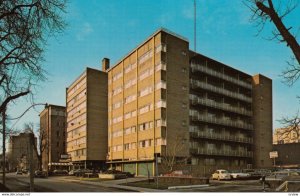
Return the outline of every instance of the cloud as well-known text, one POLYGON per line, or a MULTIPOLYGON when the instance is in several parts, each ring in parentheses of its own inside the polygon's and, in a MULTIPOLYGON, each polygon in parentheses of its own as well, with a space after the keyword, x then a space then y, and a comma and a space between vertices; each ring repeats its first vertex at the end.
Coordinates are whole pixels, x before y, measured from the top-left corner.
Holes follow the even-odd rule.
POLYGON ((94 31, 91 25, 89 25, 91 24, 86 22, 80 27, 80 31, 77 33, 76 37, 78 41, 82 41, 90 34, 94 31))

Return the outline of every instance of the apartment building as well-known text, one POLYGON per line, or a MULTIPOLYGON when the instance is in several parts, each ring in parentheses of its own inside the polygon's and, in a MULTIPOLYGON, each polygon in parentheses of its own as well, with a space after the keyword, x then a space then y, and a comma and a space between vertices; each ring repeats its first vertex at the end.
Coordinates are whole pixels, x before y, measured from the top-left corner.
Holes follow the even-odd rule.
POLYGON ((281 144, 294 143, 298 143, 300 142, 300 138, 297 133, 298 131, 299 133, 299 128, 295 127, 290 127, 286 128, 281 128, 275 129, 275 131, 273 135, 273 144, 281 144))
POLYGON ((265 152, 272 148, 272 142, 268 143, 272 130, 272 84, 271 80, 259 75, 253 77, 249 75, 202 55, 189 50, 189 43, 187 39, 165 29, 160 29, 118 62, 112 68, 106 67, 105 69, 108 74, 108 153, 107 162, 113 167, 141 175, 155 174, 157 157, 161 157, 158 165, 160 172, 164 170, 164 166, 168 165, 168 158, 175 158, 174 165, 187 167, 195 173, 206 174, 217 168, 225 168, 268 167, 273 163, 267 161, 265 155, 255 151, 257 145, 265 152), (266 142, 255 143, 257 133, 263 137, 259 141, 267 138, 266 142), (256 98, 264 97, 266 103, 257 104, 256 98), (254 156, 258 156, 259 161, 254 161, 254 156), (261 85, 262 77, 266 85, 261 85), (264 95, 266 88, 270 94, 264 95), (259 105, 259 110, 253 109, 259 105), (260 121, 267 117, 265 122, 260 121))
POLYGON ((61 157, 66 154, 66 109, 64 106, 50 105, 46 105, 44 109, 40 114, 40 135, 42 142, 42 144, 39 149, 42 155, 42 168, 44 171, 48 171, 52 170, 51 166, 56 164, 60 162, 61 157))
MULTIPOLYGON (((66 90, 66 97, 67 127, 66 150, 70 157, 75 168, 82 168, 101 169, 105 163, 107 154, 107 86, 107 73, 91 68, 87 68, 66 90)), ((108 62, 106 61, 107 65, 108 67, 108 62)))
MULTIPOLYGON (((32 145, 30 142, 30 138, 32 135, 31 131, 24 130, 24 132, 17 134, 19 135, 14 135, 10 136, 9 140, 7 156, 7 160, 9 169, 9 171, 15 171, 25 169, 29 169, 30 163, 30 145, 32 145)), ((38 169, 38 164, 37 151, 36 146, 37 148, 37 139, 38 138, 34 137, 35 144, 33 147, 33 166, 35 170, 38 169)))

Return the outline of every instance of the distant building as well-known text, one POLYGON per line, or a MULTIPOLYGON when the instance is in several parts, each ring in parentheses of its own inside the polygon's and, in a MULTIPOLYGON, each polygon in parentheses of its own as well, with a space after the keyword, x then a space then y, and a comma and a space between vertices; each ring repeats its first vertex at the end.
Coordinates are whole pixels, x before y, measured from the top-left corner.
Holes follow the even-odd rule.
POLYGON ((300 131, 298 130, 294 130, 291 128, 277 128, 279 129, 275 129, 275 131, 273 135, 273 144, 282 144, 295 143, 299 143, 300 141, 300 135, 298 138, 297 135, 297 131, 300 131))
POLYGON ((300 168, 300 143, 288 143, 286 144, 279 144, 273 145, 273 151, 277 151, 278 153, 278 158, 275 159, 275 163, 277 167, 294 168, 300 168))
MULTIPOLYGON (((23 132, 18 135, 12 136, 10 136, 8 148, 7 157, 7 161, 9 165, 9 169, 10 171, 14 171, 24 169, 29 169, 29 165, 30 161, 29 162, 30 153, 29 155, 30 139, 30 135, 33 133, 23 132)), ((33 161, 34 165, 34 169, 38 169, 38 164, 37 151, 38 150, 33 148, 33 156, 34 160, 33 161)), ((37 139, 36 137, 34 138, 35 142, 35 146, 37 146, 37 139)))
POLYGON ((44 110, 40 114, 40 135, 42 138, 42 142, 40 151, 42 151, 42 169, 46 171, 51 170, 51 165, 54 165, 60 161, 62 155, 64 156, 66 153, 66 114, 65 107, 61 106, 53 105, 47 105, 44 110))
POLYGON ((66 96, 67 128, 67 149, 67 153, 70 157, 75 168, 81 167, 94 169, 101 169, 105 164, 107 153, 107 109, 107 73, 94 69, 88 68, 66 89, 66 96))

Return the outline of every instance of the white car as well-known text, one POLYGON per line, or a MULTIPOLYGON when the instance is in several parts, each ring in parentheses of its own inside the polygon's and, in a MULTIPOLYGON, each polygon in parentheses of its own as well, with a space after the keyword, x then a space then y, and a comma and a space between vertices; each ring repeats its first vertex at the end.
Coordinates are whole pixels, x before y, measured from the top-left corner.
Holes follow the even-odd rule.
POLYGON ((230 180, 231 178, 230 173, 226 170, 216 170, 212 175, 212 179, 215 180, 213 179, 222 180, 230 180))
POLYGON ((251 176, 252 175, 248 173, 244 173, 239 171, 232 171, 231 173, 230 171, 230 175, 232 179, 241 179, 250 178, 251 176))

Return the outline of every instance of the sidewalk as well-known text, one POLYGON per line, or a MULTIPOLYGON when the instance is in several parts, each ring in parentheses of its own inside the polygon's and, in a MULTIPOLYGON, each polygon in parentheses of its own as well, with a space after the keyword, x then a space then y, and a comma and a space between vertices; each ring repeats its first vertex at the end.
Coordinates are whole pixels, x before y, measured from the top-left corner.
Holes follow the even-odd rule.
POLYGON ((135 177, 133 178, 122 179, 116 180, 112 180, 100 182, 98 181, 95 182, 91 181, 80 180, 80 178, 63 178, 62 180, 71 182, 75 182, 84 184, 95 185, 111 188, 115 188, 125 190, 137 192, 165 192, 165 190, 149 189, 150 188, 135 187, 131 186, 121 185, 122 184, 147 180, 147 178, 145 177, 135 177))

